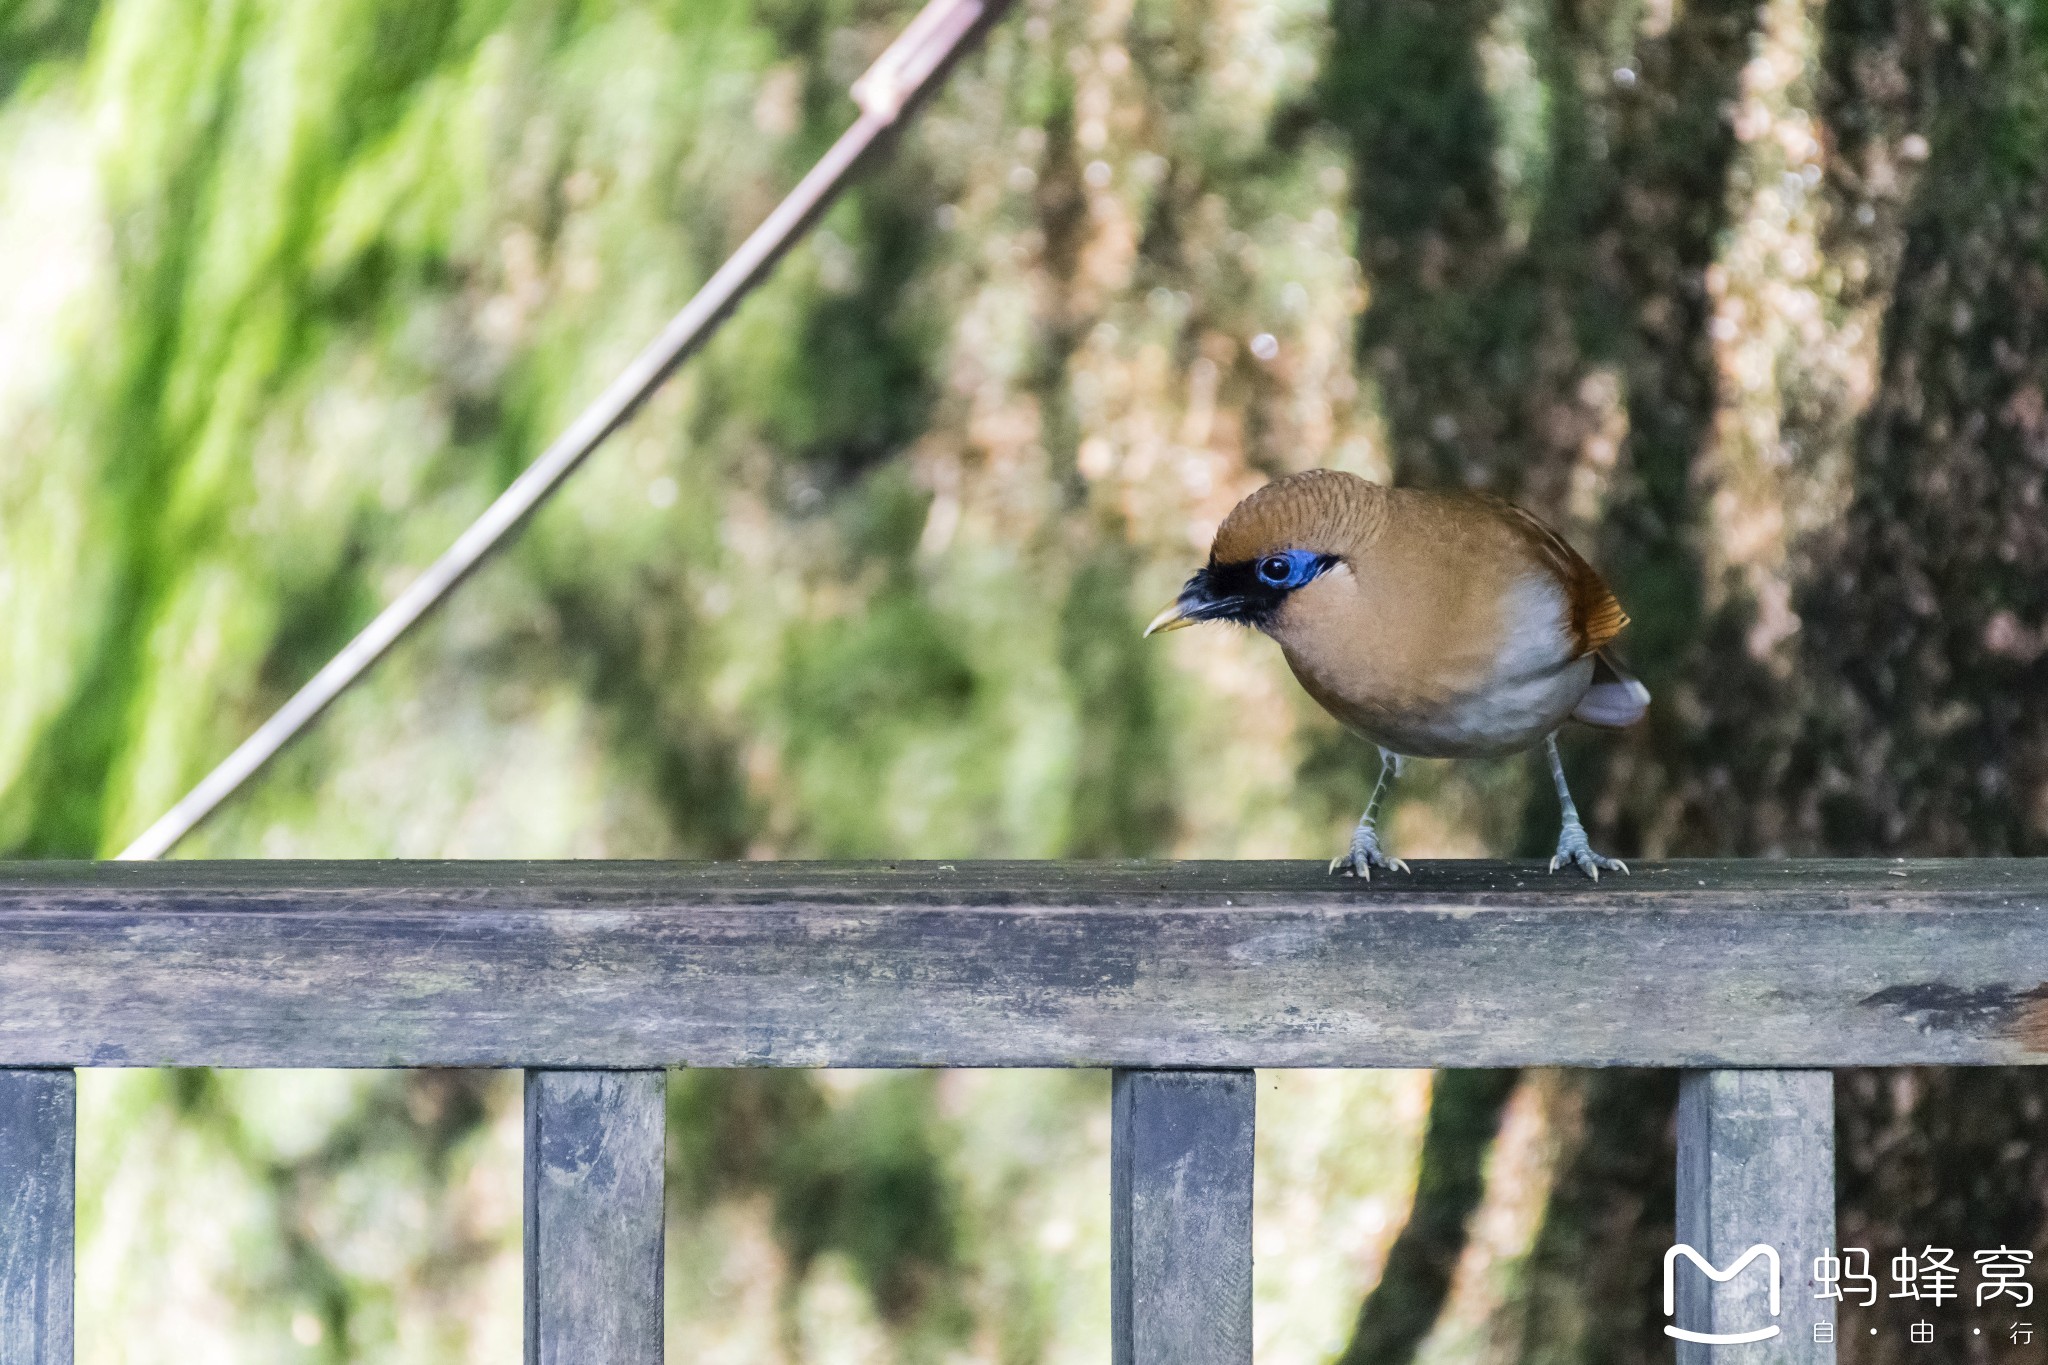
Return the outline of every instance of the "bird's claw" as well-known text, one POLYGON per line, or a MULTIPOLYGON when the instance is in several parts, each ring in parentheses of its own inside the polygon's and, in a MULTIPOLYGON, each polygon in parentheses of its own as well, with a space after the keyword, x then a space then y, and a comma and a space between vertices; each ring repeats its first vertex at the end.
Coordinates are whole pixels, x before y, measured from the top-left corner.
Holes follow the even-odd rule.
POLYGON ((1597 883, 1602 870, 1631 874, 1625 861, 1597 853, 1590 847, 1584 828, 1577 824, 1567 824, 1560 833, 1556 852, 1548 868, 1553 873, 1568 864, 1575 866, 1597 883))
POLYGON ((1375 831, 1369 828, 1361 828, 1354 833, 1348 852, 1332 860, 1328 869, 1331 874, 1357 878, 1369 882, 1372 868, 1377 867, 1390 871, 1407 873, 1412 870, 1404 860, 1387 855, 1380 847, 1375 831))

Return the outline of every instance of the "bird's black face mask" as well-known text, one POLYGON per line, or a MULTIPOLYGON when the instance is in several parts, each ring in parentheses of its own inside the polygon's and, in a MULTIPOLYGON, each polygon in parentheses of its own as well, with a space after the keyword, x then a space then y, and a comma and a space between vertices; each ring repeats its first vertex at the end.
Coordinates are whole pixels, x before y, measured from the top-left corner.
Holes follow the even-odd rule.
POLYGON ((1339 561, 1336 555, 1290 549, 1231 564, 1212 562, 1191 576, 1175 603, 1154 619, 1145 632, 1147 636, 1209 620, 1227 620, 1261 629, 1268 627, 1288 595, 1321 575, 1339 561))

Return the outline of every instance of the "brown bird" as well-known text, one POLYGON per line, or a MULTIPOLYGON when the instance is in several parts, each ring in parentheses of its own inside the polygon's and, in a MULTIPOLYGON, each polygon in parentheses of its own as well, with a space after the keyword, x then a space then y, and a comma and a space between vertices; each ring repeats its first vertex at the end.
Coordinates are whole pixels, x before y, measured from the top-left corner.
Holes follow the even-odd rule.
POLYGON ((1403 757, 1486 758, 1544 745, 1562 809, 1562 827, 1550 870, 1571 863, 1596 880, 1602 870, 1629 871, 1623 862, 1592 850, 1564 777, 1555 734, 1567 719, 1618 729, 1642 718, 1650 693, 1604 651, 1629 620, 1600 576, 1561 536, 1522 508, 1489 495, 1387 488, 1344 472, 1317 469, 1276 480, 1242 500, 1217 530, 1208 562, 1147 628, 1146 635, 1211 620, 1236 621, 1276 639, 1296 679, 1324 709, 1381 750, 1381 772, 1346 853, 1333 860, 1330 871, 1369 879, 1373 867, 1407 871, 1406 863, 1383 852, 1375 826, 1380 802, 1403 757))

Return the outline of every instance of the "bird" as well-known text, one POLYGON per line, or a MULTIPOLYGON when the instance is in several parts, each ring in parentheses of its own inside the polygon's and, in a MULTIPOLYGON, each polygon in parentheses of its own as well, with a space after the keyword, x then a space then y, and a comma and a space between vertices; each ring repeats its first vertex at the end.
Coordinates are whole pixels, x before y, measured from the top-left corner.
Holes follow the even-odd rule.
POLYGON ((1561 828, 1550 870, 1572 865, 1597 882, 1602 871, 1628 873, 1626 863, 1593 850, 1567 785, 1556 736, 1568 719, 1611 730, 1639 722, 1651 701, 1648 689, 1617 662, 1610 646, 1630 620, 1598 572, 1557 532, 1523 507, 1489 493, 1389 487, 1340 470, 1314 469, 1273 480, 1239 502, 1215 532, 1208 560, 1145 629, 1146 637, 1212 620, 1246 625, 1276 640, 1298 683, 1326 712, 1380 750, 1380 772, 1347 849, 1330 863, 1330 873, 1370 880, 1374 869, 1408 872, 1408 864, 1386 852, 1377 828, 1380 805, 1406 758, 1493 758, 1544 747, 1561 809, 1561 828))

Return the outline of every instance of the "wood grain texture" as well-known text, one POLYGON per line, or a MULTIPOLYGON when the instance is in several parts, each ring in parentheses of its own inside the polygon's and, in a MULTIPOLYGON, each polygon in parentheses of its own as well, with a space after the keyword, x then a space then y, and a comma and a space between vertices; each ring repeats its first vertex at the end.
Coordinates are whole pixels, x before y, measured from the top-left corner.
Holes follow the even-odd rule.
POLYGON ((1301 863, 1109 864, 209 863, 0 865, 0 1065, 449 1066, 1041 1066, 1236 1067, 1589 1065, 1738 1066, 2039 1062, 2048 1050, 2048 860, 1944 862, 1669 863, 1596 883, 1529 864, 1439 862, 1362 886, 1301 863))
POLYGON ((528 1365, 663 1365, 663 1276, 665 1075, 659 1071, 528 1071, 525 1090, 525 1359, 528 1365))
POLYGON ((1836 1357, 1833 1340, 1815 1341, 1816 1323, 1835 1324, 1834 1302, 1815 1298, 1814 1260, 1835 1245, 1832 1073, 1825 1071, 1691 1071, 1682 1077, 1678 1117, 1677 1238, 1726 1272, 1754 1245, 1770 1246, 1779 1257, 1780 1299, 1777 1316, 1771 1314, 1768 1265, 1761 1259, 1722 1284, 1683 1260, 1674 1266, 1675 1326, 1703 1333, 1742 1333, 1776 1325, 1780 1332, 1768 1340, 1738 1345, 1677 1341, 1678 1365, 1832 1365, 1836 1357))
POLYGON ((0 1070, 0 1365, 71 1365, 73 1350, 75 1079, 69 1070, 0 1070))
POLYGON ((1250 1071, 1116 1071, 1112 1092, 1112 1365, 1252 1365, 1252 1212, 1256 1083, 1250 1071))

